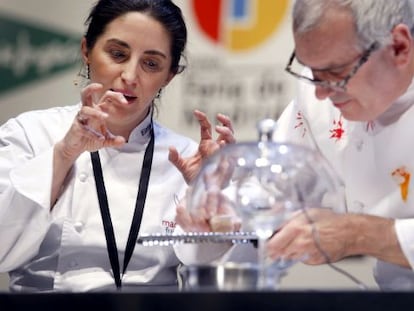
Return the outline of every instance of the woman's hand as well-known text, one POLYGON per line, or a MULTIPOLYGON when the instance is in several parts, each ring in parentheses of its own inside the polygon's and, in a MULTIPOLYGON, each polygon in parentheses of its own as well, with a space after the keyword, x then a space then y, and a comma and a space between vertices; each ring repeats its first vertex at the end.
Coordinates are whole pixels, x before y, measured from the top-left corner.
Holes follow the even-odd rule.
POLYGON ((112 101, 122 102, 126 100, 121 94, 110 91, 105 92, 102 97, 102 85, 94 83, 84 88, 81 93, 82 105, 70 128, 62 140, 57 143, 54 147, 53 168, 53 177, 50 204, 52 209, 60 194, 65 178, 79 155, 85 151, 95 151, 103 147, 117 147, 123 145, 125 141, 124 137, 111 134, 107 128, 106 121, 108 114, 101 110, 107 105, 111 105, 112 101))
POLYGON ((220 114, 217 115, 217 119, 222 125, 215 126, 215 129, 218 134, 217 139, 213 140, 212 127, 205 113, 195 110, 193 115, 199 120, 201 138, 198 150, 193 156, 186 158, 181 157, 175 147, 170 147, 169 159, 181 172, 187 184, 190 184, 200 170, 204 159, 210 156, 214 153, 221 147, 227 144, 235 142, 234 133, 231 121, 227 116, 220 114))
MULTIPOLYGON (((206 191, 200 201, 200 205, 196 208, 192 210, 186 209, 185 199, 181 200, 177 205, 176 223, 186 232, 231 232, 238 231, 241 226, 241 221, 237 216, 231 205, 231 202, 217 189, 217 191, 213 189, 206 191)), ((187 196, 190 194, 187 191, 187 196)))
POLYGON ((122 102, 126 100, 121 94, 107 90, 100 98, 102 91, 102 85, 94 83, 84 88, 81 94, 82 106, 73 122, 71 127, 61 142, 57 146, 67 158, 76 159, 83 151, 95 151, 104 147, 117 147, 125 144, 125 139, 121 136, 115 136, 107 129, 106 122, 108 115, 101 109, 106 105, 110 105, 114 101, 122 102))
POLYGON ((238 231, 241 226, 241 219, 238 217, 231 200, 226 196, 225 191, 230 182, 231 177, 234 171, 234 166, 229 160, 224 157, 218 162, 217 167, 213 170, 203 172, 203 190, 199 191, 193 187, 189 187, 186 194, 185 199, 189 199, 193 195, 197 197, 197 202, 192 202, 198 206, 194 206, 189 211, 183 202, 177 203, 177 210, 176 221, 185 231, 196 232, 230 232, 238 231), (192 191, 196 191, 197 194, 192 194, 192 191))

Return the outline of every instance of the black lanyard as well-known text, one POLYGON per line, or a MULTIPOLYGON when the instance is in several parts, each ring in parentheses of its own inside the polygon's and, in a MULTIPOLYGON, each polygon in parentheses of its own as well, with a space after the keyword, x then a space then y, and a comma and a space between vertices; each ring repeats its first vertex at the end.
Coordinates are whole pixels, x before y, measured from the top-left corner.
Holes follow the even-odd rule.
MULTIPOLYGON (((118 255, 118 251, 109 209, 107 196, 105 188, 101 164, 98 151, 91 152, 91 157, 98 197, 105 235, 109 258, 115 281, 116 286, 119 290, 122 286, 122 285, 118 255)), ((154 132, 152 127, 151 132, 151 138, 145 151, 136 203, 125 252, 122 275, 124 275, 134 250, 140 226, 147 194, 154 150, 154 132)))

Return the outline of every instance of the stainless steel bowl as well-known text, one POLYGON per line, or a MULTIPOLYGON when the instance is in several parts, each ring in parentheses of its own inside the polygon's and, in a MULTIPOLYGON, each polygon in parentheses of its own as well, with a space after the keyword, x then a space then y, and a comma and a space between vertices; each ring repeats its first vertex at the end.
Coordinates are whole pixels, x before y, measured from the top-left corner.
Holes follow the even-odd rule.
POLYGON ((259 273, 257 265, 249 263, 241 263, 225 262, 227 263, 212 265, 195 265, 181 266, 178 270, 180 285, 181 290, 186 291, 247 291, 255 290, 257 287, 259 273))

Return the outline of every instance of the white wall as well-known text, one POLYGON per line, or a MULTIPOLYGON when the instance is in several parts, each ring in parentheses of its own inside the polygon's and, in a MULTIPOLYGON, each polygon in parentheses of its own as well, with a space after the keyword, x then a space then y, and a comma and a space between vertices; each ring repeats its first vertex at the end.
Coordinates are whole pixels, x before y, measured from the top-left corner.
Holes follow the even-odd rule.
MULTIPOLYGON (((206 79, 213 83, 217 72, 213 71, 206 73, 200 70, 201 59, 218 61, 220 75, 232 73, 228 76, 249 88, 266 75, 265 68, 271 69, 270 75, 285 82, 283 92, 278 98, 268 99, 252 99, 248 104, 254 105, 254 114, 236 124, 238 139, 256 139, 255 122, 273 112, 266 111, 269 107, 286 105, 294 93, 290 82, 283 72, 283 67, 293 48, 290 32, 290 20, 288 14, 278 30, 271 39, 258 48, 246 52, 234 53, 212 43, 200 31, 191 13, 190 0, 176 0, 182 8, 189 27, 188 55, 190 68, 183 76, 177 78, 167 89, 160 108, 160 120, 165 124, 198 140, 198 127, 185 123, 182 115, 188 105, 211 111, 224 111, 232 116, 237 114, 242 107, 226 105, 226 98, 218 94, 207 101, 201 96, 190 96, 183 87, 183 81, 189 82, 192 78, 196 82, 206 79)), ((76 103, 79 98, 79 90, 72 84, 79 68, 75 68, 47 80, 43 80, 5 95, 0 94, 0 123, 24 111, 76 103)), ((52 29, 66 31, 81 35, 83 31, 83 22, 87 15, 90 6, 96 0, 0 0, 0 13, 12 14, 46 26, 52 29)), ((355 288, 354 284, 328 267, 310 267, 302 265, 296 265, 282 282, 284 288, 355 288)), ((344 261, 341 266, 358 277, 371 288, 375 286, 371 275, 370 260, 366 259, 344 261)), ((0 290, 6 288, 7 279, 6 275, 0 275, 0 290)))

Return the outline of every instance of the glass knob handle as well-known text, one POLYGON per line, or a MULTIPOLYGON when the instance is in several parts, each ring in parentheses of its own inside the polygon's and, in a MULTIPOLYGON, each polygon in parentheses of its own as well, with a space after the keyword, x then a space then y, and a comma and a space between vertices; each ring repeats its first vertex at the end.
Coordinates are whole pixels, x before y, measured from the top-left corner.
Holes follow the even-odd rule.
POLYGON ((256 127, 257 127, 259 137, 259 141, 264 142, 269 142, 273 140, 273 133, 275 132, 277 125, 276 121, 272 119, 263 119, 258 122, 256 127))

